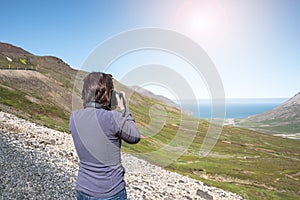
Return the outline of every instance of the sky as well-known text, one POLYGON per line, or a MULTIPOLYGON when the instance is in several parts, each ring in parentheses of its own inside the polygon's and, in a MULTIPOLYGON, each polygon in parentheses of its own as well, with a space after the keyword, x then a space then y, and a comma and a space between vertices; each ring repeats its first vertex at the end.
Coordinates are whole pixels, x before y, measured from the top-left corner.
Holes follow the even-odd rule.
MULTIPOLYGON (((296 0, 177 0, 69 0, 62 1, 56 0, 7 0, 1 2, 1 18, 0 41, 19 46, 36 55, 50 55, 59 57, 74 68, 81 69, 91 53, 103 42, 121 33, 132 30, 151 27, 170 30, 183 35, 201 47, 213 63, 223 84, 225 98, 284 98, 291 97, 300 91, 300 1, 296 0)), ((196 98, 210 98, 212 91, 205 78, 194 72, 190 63, 179 56, 153 49, 145 50, 125 54, 114 61, 107 71, 113 74, 117 80, 121 80, 133 70, 138 69, 142 66, 153 64, 166 66, 181 75, 187 83, 194 91, 196 98)), ((176 92, 169 85, 151 82, 139 85, 159 94, 164 94, 172 99, 176 98, 176 92)))

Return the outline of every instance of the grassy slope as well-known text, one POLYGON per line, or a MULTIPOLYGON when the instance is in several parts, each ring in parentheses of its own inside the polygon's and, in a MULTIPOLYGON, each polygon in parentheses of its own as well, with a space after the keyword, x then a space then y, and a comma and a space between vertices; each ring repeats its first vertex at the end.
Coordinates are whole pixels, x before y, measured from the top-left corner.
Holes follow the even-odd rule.
POLYGON ((292 135, 300 133, 300 107, 298 97, 299 94, 297 94, 287 101, 275 108, 271 110, 257 115, 251 116, 247 118, 236 120, 236 125, 250 129, 268 133, 277 134, 288 134, 292 135))
POLYGON ((0 103, 6 107, 0 107, 0 110, 6 111, 5 108, 9 107, 16 111, 13 113, 18 116, 29 120, 46 126, 61 131, 68 131, 69 113, 66 112, 58 107, 54 105, 48 104, 42 104, 34 103, 30 101, 25 97, 26 93, 18 90, 14 90, 8 89, 0 85, 0 103))
MULTIPOLYGON (((248 199, 296 199, 299 195, 300 181, 300 157, 299 155, 300 149, 299 141, 280 138, 244 129, 231 127, 224 127, 222 134, 218 142, 209 156, 202 158, 199 157, 199 151, 208 127, 208 122, 199 120, 199 127, 196 136, 186 152, 166 168, 203 181, 209 184, 229 190, 237 193, 248 199)), ((154 156, 150 152, 156 151, 172 141, 177 133, 180 122, 180 116, 175 112, 168 112, 168 116, 167 123, 159 133, 151 137, 147 137, 148 133, 146 129, 141 133, 144 137, 140 144, 133 146, 123 144, 123 150, 136 155, 158 165, 163 164, 165 160, 171 157, 172 152, 166 151, 162 151, 154 156)), ((139 120, 140 108, 132 108, 133 115, 139 120)), ((143 131, 142 124, 149 124, 149 119, 145 118, 138 124, 143 131)))
MULTIPOLYGON (((186 116, 182 116, 180 111, 174 108, 169 107, 153 99, 148 98, 136 93, 130 97, 130 109, 142 133, 143 138, 139 144, 135 145, 129 145, 124 143, 123 150, 129 152, 158 165, 164 165, 168 161, 172 162, 166 168, 194 178, 199 179, 207 183, 239 194, 248 199, 294 199, 299 198, 300 179, 300 155, 299 157, 300 148, 299 141, 281 138, 244 129, 231 127, 224 127, 222 134, 218 142, 209 156, 202 158, 198 156, 200 148, 209 125, 208 122, 186 116), (186 126, 193 131, 195 123, 199 123, 196 136, 193 139, 190 146, 187 141, 193 136, 192 131, 184 130, 184 135, 180 135, 178 132, 181 123, 191 124, 186 126), (165 108, 166 113, 156 108, 151 106, 158 104, 165 108), (188 146, 187 152, 180 156, 180 149, 188 146), (151 118, 148 114, 151 107, 153 112, 155 117, 151 118), (158 125, 165 119, 164 114, 166 114, 166 121, 162 127, 158 125), (162 150, 167 144, 171 144, 169 149, 162 150), (152 120, 154 126, 146 127, 152 120), (156 129, 160 131, 153 131, 156 129)), ((30 92, 35 98, 41 100, 42 103, 35 103, 29 100, 25 97, 29 93, 17 89, 17 83, 15 86, 11 83, 0 81, 0 104, 4 105, 18 111, 17 114, 32 121, 60 130, 67 131, 69 112, 63 109, 52 102, 44 103, 48 96, 39 95, 34 91, 30 92)), ((54 60, 46 61, 50 58, 37 58, 44 60, 45 66, 40 65, 40 72, 48 77, 52 77, 63 89, 63 95, 71 95, 73 88, 74 70, 66 71, 55 67, 51 64, 54 60)), ((116 83, 119 90, 130 91, 126 87, 116 83)), ((71 105, 70 98, 67 98, 67 102, 71 105)))
POLYGON ((281 134, 285 133, 287 134, 300 133, 300 123, 299 123, 295 120, 291 118, 285 121, 276 119, 277 120, 267 120, 256 122, 246 122, 238 123, 238 125, 242 127, 249 128, 265 132, 267 132, 275 134, 281 134), (295 121, 295 123, 292 122, 295 121), (285 123, 287 124, 282 124, 285 123))
POLYGON ((2 53, 0 56, 0 68, 8 68, 9 64, 12 69, 19 67, 37 69, 37 72, 30 71, 6 70, 2 70, 2 76, 0 73, 0 110, 12 112, 18 116, 32 121, 61 131, 68 132, 68 122, 72 103, 73 81, 77 71, 71 68, 61 60, 57 58, 46 56, 42 57, 29 54, 26 55, 29 60, 25 65, 21 64, 18 58, 25 57, 22 55, 11 53, 5 53, 14 60, 10 63, 2 53), (36 100, 34 101, 30 100, 28 96, 36 100), (28 74, 23 77, 22 74, 28 74), (6 75, 10 73, 10 77, 6 75))

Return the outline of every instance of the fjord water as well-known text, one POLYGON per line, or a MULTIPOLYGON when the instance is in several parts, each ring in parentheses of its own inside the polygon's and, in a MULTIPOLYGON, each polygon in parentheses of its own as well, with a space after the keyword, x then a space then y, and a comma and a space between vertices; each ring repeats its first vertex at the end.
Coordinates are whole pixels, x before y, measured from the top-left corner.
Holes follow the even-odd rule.
MULTIPOLYGON (((289 99, 287 98, 274 98, 270 99, 226 99, 225 102, 226 113, 225 118, 236 118, 234 119, 242 118, 246 118, 250 116, 262 113, 271 110, 289 99)), ((185 110, 190 113, 195 117, 200 118, 212 118, 212 104, 210 100, 201 100, 201 99, 196 102, 189 100, 185 100, 181 101, 181 107, 185 110)), ((220 118, 217 116, 213 116, 213 118, 220 118)))

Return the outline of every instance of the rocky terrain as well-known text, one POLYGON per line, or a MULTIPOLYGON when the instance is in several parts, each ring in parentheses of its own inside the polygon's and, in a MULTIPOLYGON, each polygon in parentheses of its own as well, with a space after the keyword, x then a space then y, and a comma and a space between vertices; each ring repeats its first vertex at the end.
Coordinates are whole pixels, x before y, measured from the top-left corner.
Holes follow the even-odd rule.
MULTIPOLYGON (((30 53, 18 47, 0 42, 0 195, 0 199, 74 199, 74 187, 78 165, 78 161, 70 135, 61 132, 68 132, 68 123, 71 110, 82 107, 81 96, 82 80, 87 72, 83 72, 72 68, 61 59, 51 56, 38 56, 30 53), (21 66, 24 68, 36 70, 19 70, 21 66)), ((199 122, 197 134, 185 154, 171 163, 167 169, 194 177, 202 177, 205 182, 237 193, 247 199, 299 199, 299 140, 291 140, 233 126, 224 126, 220 138, 210 155, 204 158, 199 158, 199 152, 210 126, 209 122, 188 116, 179 108, 170 106, 157 98, 150 98, 114 80, 115 90, 123 91, 130 96, 128 106, 142 132, 143 138, 139 144, 133 146, 123 143, 123 151, 141 154, 146 160, 159 165, 164 165, 165 160, 169 160, 176 155, 176 151, 163 151, 155 156, 144 156, 149 152, 154 152, 157 148, 167 146, 171 141, 175 148, 179 145, 185 148, 191 138, 183 137, 177 141, 182 124, 183 117, 195 122, 199 122), (158 113, 152 114, 156 105, 162 106, 168 115, 162 129, 158 131, 155 121, 158 113)), ((127 170, 126 177, 128 196, 133 199, 240 199, 236 195, 204 184, 184 176, 168 171, 126 154, 123 154, 123 164, 127 170)), ((282 128, 300 133, 299 122, 292 126, 288 125, 282 128)), ((299 111, 299 107, 295 107, 288 115, 299 111)), ((269 121, 263 121, 262 128, 273 128, 265 125, 269 121)), ((279 133, 283 133, 280 127, 275 127, 279 133)), ((188 129, 182 129, 189 136, 188 129)), ((250 127, 253 123, 246 124, 246 128, 250 127)), ((292 122, 296 122, 293 117, 292 122)))
MULTIPOLYGON (((75 199, 75 193, 74 189, 78 167, 78 159, 73 146, 71 135, 40 126, 19 118, 11 114, 0 112, 0 199, 75 199)), ((237 195, 202 183, 185 176, 165 170, 128 154, 122 153, 122 158, 123 164, 126 170, 126 187, 129 199, 232 199, 243 199, 237 195)))

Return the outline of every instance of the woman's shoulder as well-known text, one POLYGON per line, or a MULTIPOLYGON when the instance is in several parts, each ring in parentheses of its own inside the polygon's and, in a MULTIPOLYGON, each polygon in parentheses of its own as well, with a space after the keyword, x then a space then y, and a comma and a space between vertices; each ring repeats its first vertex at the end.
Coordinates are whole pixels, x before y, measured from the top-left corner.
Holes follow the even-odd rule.
POLYGON ((86 116, 95 115, 101 117, 113 117, 115 112, 117 113, 116 111, 112 110, 101 109, 95 108, 83 108, 85 109, 81 109, 75 110, 71 112, 71 116, 86 116))
POLYGON ((120 112, 113 110, 100 109, 92 108, 84 108, 86 109, 81 109, 75 110, 71 112, 71 117, 88 116, 95 115, 101 118, 109 118, 120 117, 120 115, 123 115, 120 112))
POLYGON ((78 109, 76 110, 72 110, 71 112, 71 116, 73 116, 84 112, 85 109, 78 109))

